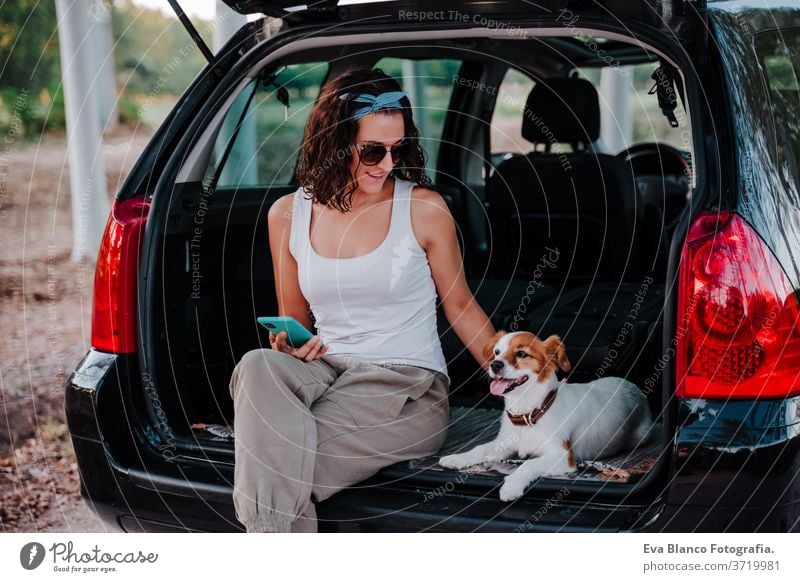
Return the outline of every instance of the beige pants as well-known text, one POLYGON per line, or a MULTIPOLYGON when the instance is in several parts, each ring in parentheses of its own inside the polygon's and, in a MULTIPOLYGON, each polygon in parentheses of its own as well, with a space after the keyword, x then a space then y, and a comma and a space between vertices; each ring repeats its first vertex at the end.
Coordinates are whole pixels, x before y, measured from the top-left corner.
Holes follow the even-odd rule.
POLYGON ((341 489, 360 482, 392 463, 435 454, 445 440, 449 413, 448 396, 449 378, 440 372, 416 366, 393 364, 373 364, 340 356, 326 355, 317 360, 306 362, 278 350, 258 349, 247 352, 234 369, 229 390, 234 401, 235 465, 233 500, 237 518, 249 531, 300 532, 318 531, 314 503, 325 500, 341 489))

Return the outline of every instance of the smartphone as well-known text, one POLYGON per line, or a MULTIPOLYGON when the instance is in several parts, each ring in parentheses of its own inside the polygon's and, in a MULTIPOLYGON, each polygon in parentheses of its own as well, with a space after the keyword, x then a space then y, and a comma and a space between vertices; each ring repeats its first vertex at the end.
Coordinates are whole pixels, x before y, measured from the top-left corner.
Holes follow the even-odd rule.
POLYGON ((313 337, 312 333, 295 319, 291 316, 263 316, 257 318, 257 322, 267 328, 275 335, 282 331, 287 331, 286 341, 292 348, 299 348, 305 343, 313 337))

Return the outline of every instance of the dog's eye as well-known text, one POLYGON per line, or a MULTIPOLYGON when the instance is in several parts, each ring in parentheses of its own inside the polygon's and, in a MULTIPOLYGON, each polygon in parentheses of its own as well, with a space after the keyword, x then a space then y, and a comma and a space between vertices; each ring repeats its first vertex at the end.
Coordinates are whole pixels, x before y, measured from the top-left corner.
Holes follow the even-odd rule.
POLYGON ((500 351, 499 349, 495 349, 494 352, 495 355, 497 355, 501 352, 500 351))
POLYGON ((527 357, 528 356, 527 352, 520 350, 516 352, 516 357, 521 358, 527 357))

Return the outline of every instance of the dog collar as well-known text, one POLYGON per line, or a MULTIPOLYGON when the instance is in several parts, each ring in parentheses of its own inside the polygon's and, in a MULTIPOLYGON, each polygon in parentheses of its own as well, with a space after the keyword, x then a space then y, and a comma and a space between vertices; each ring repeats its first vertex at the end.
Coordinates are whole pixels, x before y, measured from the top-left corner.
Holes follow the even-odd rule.
POLYGON ((506 411, 506 413, 511 423, 517 426, 533 426, 549 409, 552 405, 557 395, 557 388, 549 392, 540 408, 535 408, 531 411, 529 413, 516 415, 506 411))

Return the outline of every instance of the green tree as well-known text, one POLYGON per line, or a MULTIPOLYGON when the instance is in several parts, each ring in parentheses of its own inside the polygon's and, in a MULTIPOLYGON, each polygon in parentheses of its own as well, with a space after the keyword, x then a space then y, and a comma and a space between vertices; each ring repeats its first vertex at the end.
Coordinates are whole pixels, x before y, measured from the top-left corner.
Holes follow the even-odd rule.
POLYGON ((2 4, 2 18, 0 18, 0 90, 27 91, 33 95, 37 95, 45 88, 53 89, 60 81, 60 72, 58 46, 58 38, 55 31, 57 21, 54 1, 28 0, 16 0, 2 4))
POLYGON ((64 105, 59 91, 60 79, 60 68, 57 36, 55 30, 57 20, 54 1, 19 0, 3 3, 0 21, 0 132, 20 138, 29 138, 46 128, 64 128, 64 105))
MULTIPOLYGON (((159 10, 140 7, 127 0, 118 0, 112 6, 112 26, 115 43, 114 53, 120 88, 127 93, 178 95, 182 93, 207 62, 177 18, 166 15, 159 10)), ((193 18, 193 23, 209 46, 211 41, 212 22, 193 18)))

